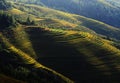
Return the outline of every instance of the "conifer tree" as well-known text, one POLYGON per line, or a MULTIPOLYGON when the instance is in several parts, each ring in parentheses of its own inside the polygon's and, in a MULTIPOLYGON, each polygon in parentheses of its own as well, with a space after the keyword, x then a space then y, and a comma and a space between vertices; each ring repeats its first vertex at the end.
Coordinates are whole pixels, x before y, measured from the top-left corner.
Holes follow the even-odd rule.
POLYGON ((31 24, 31 20, 29 16, 26 21, 29 26, 31 24))
POLYGON ((16 26, 17 23, 14 17, 14 16, 9 15, 3 12, 0 12, 0 22, 1 20, 0 25, 1 26, 0 29, 1 30, 5 28, 7 28, 11 26, 16 26))

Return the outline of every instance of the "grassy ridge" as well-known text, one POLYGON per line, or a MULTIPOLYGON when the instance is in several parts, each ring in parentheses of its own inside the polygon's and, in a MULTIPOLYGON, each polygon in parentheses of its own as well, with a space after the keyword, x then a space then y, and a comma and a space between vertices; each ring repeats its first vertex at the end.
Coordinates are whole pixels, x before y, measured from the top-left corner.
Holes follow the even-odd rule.
POLYGON ((18 49, 8 42, 6 38, 1 34, 0 35, 0 39, 3 46, 4 47, 6 47, 3 49, 7 49, 10 53, 11 52, 15 54, 20 58, 21 58, 21 59, 25 64, 29 64, 33 65, 34 68, 40 68, 45 69, 45 70, 50 72, 54 74, 53 75, 59 76, 63 81, 63 83, 65 82, 72 83, 74 82, 72 81, 68 78, 59 73, 58 73, 55 71, 49 68, 44 66, 39 63, 34 59, 31 57, 29 57, 31 56, 25 53, 19 49, 18 49))
POLYGON ((96 81, 94 80, 99 80, 99 82, 104 81, 108 82, 112 81, 113 82, 117 80, 118 80, 117 75, 120 72, 119 67, 119 60, 120 50, 116 48, 113 46, 111 41, 106 40, 99 37, 86 32, 77 31, 69 30, 55 29, 45 28, 41 29, 40 27, 36 27, 30 26, 26 28, 27 32, 30 36, 30 40, 32 40, 33 47, 35 50, 35 51, 39 58, 39 62, 49 67, 58 71, 75 80, 81 82, 81 81, 86 82, 90 81, 91 82, 96 81), (63 65, 64 64, 67 68, 64 68, 63 65), (76 77, 76 72, 77 74, 78 77, 76 77), (114 60, 110 60, 114 58, 114 60), (76 70, 78 71, 73 71, 76 70))
POLYGON ((104 35, 108 37, 115 38, 115 39, 119 39, 120 38, 118 34, 119 34, 120 30, 120 29, 113 27, 102 22, 96 20, 90 19, 80 16, 75 16, 75 18, 79 19, 77 20, 84 22, 80 25, 82 25, 89 28, 90 29, 94 31, 99 34, 104 35))
MULTIPOLYGON (((25 74, 26 78, 30 75, 29 74, 34 77, 29 77, 27 81, 32 83, 33 79, 38 82, 45 82, 47 83, 48 81, 52 82, 67 83, 74 83, 69 78, 73 79, 77 82, 92 82, 92 83, 96 81, 100 83, 104 81, 109 83, 118 81, 119 79, 120 69, 119 65, 120 61, 120 50, 113 46, 113 41, 107 40, 100 37, 100 35, 103 35, 112 38, 120 39, 119 32, 120 34, 120 30, 114 27, 108 25, 104 23, 91 19, 85 17, 67 13, 59 11, 44 7, 20 3, 15 3, 14 5, 14 9, 6 11, 8 13, 12 14, 17 19, 15 20, 24 26, 21 26, 11 27, 3 29, 4 30, 0 32, 0 41, 2 49, 1 47, 2 52, 0 52, 0 60, 3 68, 4 59, 5 59, 5 63, 9 63, 9 59, 11 60, 9 64, 12 64, 13 70, 17 71, 17 75, 15 71, 16 78, 19 74, 18 78, 21 79, 20 76, 25 74), (28 18, 31 20, 35 21, 35 24, 30 24, 26 22, 28 18), (22 74, 18 71, 26 72, 22 74), (35 57, 33 56, 38 57, 35 59, 31 57, 35 57), (4 51, 8 53, 4 55, 4 51), (14 55, 14 58, 8 58, 12 56, 13 57, 14 55), (17 63, 15 64, 14 59, 15 59, 17 63), (56 71, 60 72, 61 73, 57 73, 56 71), (61 75, 64 74, 65 76, 61 75), (15 65, 13 65, 14 62, 15 65), (20 70, 19 68, 20 65, 20 70)), ((23 82, 27 80, 23 78, 23 82)))
POLYGON ((86 31, 90 32, 93 31, 92 33, 96 32, 98 34, 106 36, 111 38, 120 39, 120 36, 118 34, 120 33, 120 29, 110 26, 102 22, 98 21, 88 18, 81 16, 80 16, 73 14, 67 13, 52 9, 44 7, 34 5, 24 4, 20 4, 16 3, 15 5, 15 9, 16 8, 22 11, 30 14, 36 17, 36 15, 38 20, 38 17, 46 20, 41 20, 41 24, 45 26, 54 27, 55 29, 55 26, 59 26, 59 25, 58 24, 62 22, 63 23, 64 21, 64 24, 63 24, 61 24, 65 26, 61 26, 59 27, 63 28, 74 27, 74 29, 86 31), (53 25, 48 23, 53 21, 57 23, 54 24, 53 22, 53 25), (65 23, 66 23, 68 24, 66 26, 65 23), (48 24, 50 25, 47 25, 48 24))
POLYGON ((10 42, 17 47, 22 50, 26 53, 30 54, 31 56, 32 57, 37 58, 35 53, 32 47, 32 45, 30 41, 28 36, 22 27, 22 26, 19 25, 15 28, 11 28, 3 31, 4 36, 7 38, 8 38, 9 42, 10 42), (9 34, 9 35, 8 36, 8 34, 9 34))

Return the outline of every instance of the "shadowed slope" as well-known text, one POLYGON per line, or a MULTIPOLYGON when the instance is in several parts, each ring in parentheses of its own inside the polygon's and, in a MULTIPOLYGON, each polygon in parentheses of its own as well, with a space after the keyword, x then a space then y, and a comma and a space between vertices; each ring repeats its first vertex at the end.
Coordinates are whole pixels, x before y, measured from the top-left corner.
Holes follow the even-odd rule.
POLYGON ((73 31, 62 30, 45 28, 42 29, 38 27, 27 27, 26 30, 30 37, 31 42, 32 40, 33 47, 35 50, 39 58, 39 62, 51 68, 56 70, 74 80, 79 83, 80 82, 88 82, 92 83, 97 82, 97 83, 106 82, 112 83, 118 80, 119 73, 120 71, 118 67, 119 65, 119 60, 120 50, 116 49, 115 47, 110 44, 113 42, 108 41, 96 36, 94 36, 90 34, 85 32, 73 31), (114 58, 114 60, 110 60, 114 58))
MULTIPOLYGON (((0 42, 3 48, 7 50, 10 53, 3 52, 5 51, 1 52, 1 59, 6 57, 6 59, 9 54, 9 60, 3 61, 4 60, 0 60, 1 61, 1 65, 3 66, 1 70, 3 72, 1 73, 9 74, 9 75, 14 77, 18 79, 26 81, 30 83, 37 82, 43 82, 47 83, 49 81, 54 83, 58 82, 59 83, 63 82, 64 83, 68 82, 69 83, 74 83, 71 80, 59 73, 58 73, 55 71, 49 68, 44 66, 39 63, 29 55, 25 53, 19 49, 18 49, 8 42, 6 38, 1 34, 0 35, 0 40, 1 40, 0 42), (38 72, 37 76, 38 76, 39 79, 35 80, 35 78, 34 74, 33 74, 33 78, 29 77, 28 78, 26 76, 25 79, 21 78, 21 76, 22 75, 16 77, 17 71, 16 72, 15 76, 14 73, 11 72, 12 71, 14 72, 15 69, 20 67, 22 66, 24 69, 24 67, 26 68, 30 68, 29 71, 30 69, 32 73, 37 73, 38 72), (19 63, 14 63, 13 65, 13 61, 14 59, 15 58, 19 63), (13 59, 12 61, 10 58, 10 54, 11 55, 13 56, 11 57, 13 59), (9 65, 11 65, 11 68, 10 69, 7 69, 7 67, 9 68, 9 65), (6 64, 8 65, 4 66, 2 65, 6 63, 6 64), (9 73, 5 73, 8 71, 10 71, 9 73), (40 79, 39 75, 41 75, 41 79, 40 79), (13 70, 11 70, 11 69, 13 66, 13 70), (15 67, 17 68, 14 69, 14 67, 15 67), (45 79, 45 81, 43 80, 42 79, 45 79), (33 72, 32 71, 33 68, 33 72), (42 71, 43 69, 43 73, 42 71), (12 57, 15 57, 13 58, 12 57)), ((26 72, 27 73, 26 71, 22 71, 22 72, 26 72)), ((17 74, 19 75, 19 73, 17 74)), ((27 75, 29 76, 29 74, 27 75)), ((32 74, 31 75, 32 77, 32 74)))
MULTIPOLYGON (((0 73, 1 73, 14 78, 20 80, 30 83, 40 83, 38 82, 45 83, 49 83, 47 82, 56 83, 64 83, 68 82, 69 83, 74 83, 70 79, 55 71, 49 68, 42 65, 38 62, 35 59, 34 55, 34 51, 32 47, 31 41, 29 41, 29 38, 25 31, 23 27, 22 27, 17 23, 15 19, 14 18, 16 25, 16 26, 11 25, 13 24, 9 24, 9 26, 1 27, 0 34, 0 64, 1 68, 0 69, 0 73)), ((1 17, 5 15, 6 18, 7 16, 7 14, 2 13, 1 17)), ((7 21, 12 21, 8 19, 10 18, 8 18, 3 20, 7 21)), ((9 22, 12 23, 14 22, 9 22)))
POLYGON ((0 83, 27 83, 25 82, 24 82, 14 79, 10 77, 8 77, 4 75, 0 74, 0 83))

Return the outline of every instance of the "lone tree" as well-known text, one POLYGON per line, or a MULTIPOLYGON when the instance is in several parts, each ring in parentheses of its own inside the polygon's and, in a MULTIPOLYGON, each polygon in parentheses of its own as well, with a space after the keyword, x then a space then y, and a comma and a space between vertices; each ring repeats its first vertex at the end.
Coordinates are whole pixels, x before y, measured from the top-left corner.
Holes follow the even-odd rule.
POLYGON ((31 24, 31 20, 29 16, 26 21, 29 26, 31 24))
POLYGON ((34 25, 35 23, 35 21, 31 19, 30 18, 29 16, 26 21, 26 24, 29 25, 34 25))

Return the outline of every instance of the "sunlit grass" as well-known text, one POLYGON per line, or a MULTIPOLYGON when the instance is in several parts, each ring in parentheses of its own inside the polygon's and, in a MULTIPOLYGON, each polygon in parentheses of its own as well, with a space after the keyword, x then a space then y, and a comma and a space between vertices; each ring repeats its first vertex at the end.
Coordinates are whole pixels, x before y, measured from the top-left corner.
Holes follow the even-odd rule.
POLYGON ((108 65, 111 60, 108 59, 111 59, 113 57, 117 57, 120 58, 120 50, 113 46, 112 45, 112 41, 107 40, 103 39, 100 37, 96 35, 92 35, 92 34, 86 32, 66 30, 52 29, 46 28, 48 29, 44 29, 46 30, 54 33, 54 32, 58 33, 62 33, 60 37, 62 37, 64 41, 65 41, 73 45, 79 52, 83 54, 83 56, 86 60, 87 61, 96 68, 101 71, 104 71, 102 72, 106 75, 112 75, 112 72, 109 70, 114 69, 115 69, 119 71, 120 71, 119 64, 120 61, 116 60, 118 59, 116 58, 112 61, 112 64, 110 62, 110 66, 108 65), (105 54, 101 52, 104 52, 105 50, 105 54), (104 59, 105 58, 107 59, 104 59), (113 65, 115 66, 112 66, 113 65))
POLYGON ((20 58, 21 58, 21 61, 22 59, 25 64, 32 64, 34 68, 41 68, 46 69, 46 70, 51 72, 55 75, 61 77, 65 82, 70 83, 75 83, 73 81, 59 73, 49 68, 44 66, 35 60, 34 58, 30 57, 30 54, 29 56, 26 52, 25 54, 22 50, 16 48, 16 47, 9 43, 7 39, 1 34, 0 33, 0 38, 1 42, 5 45, 6 49, 15 54, 20 58))
POLYGON ((22 11, 14 8, 10 10, 7 12, 14 14, 20 15, 21 14, 26 14, 22 11))

